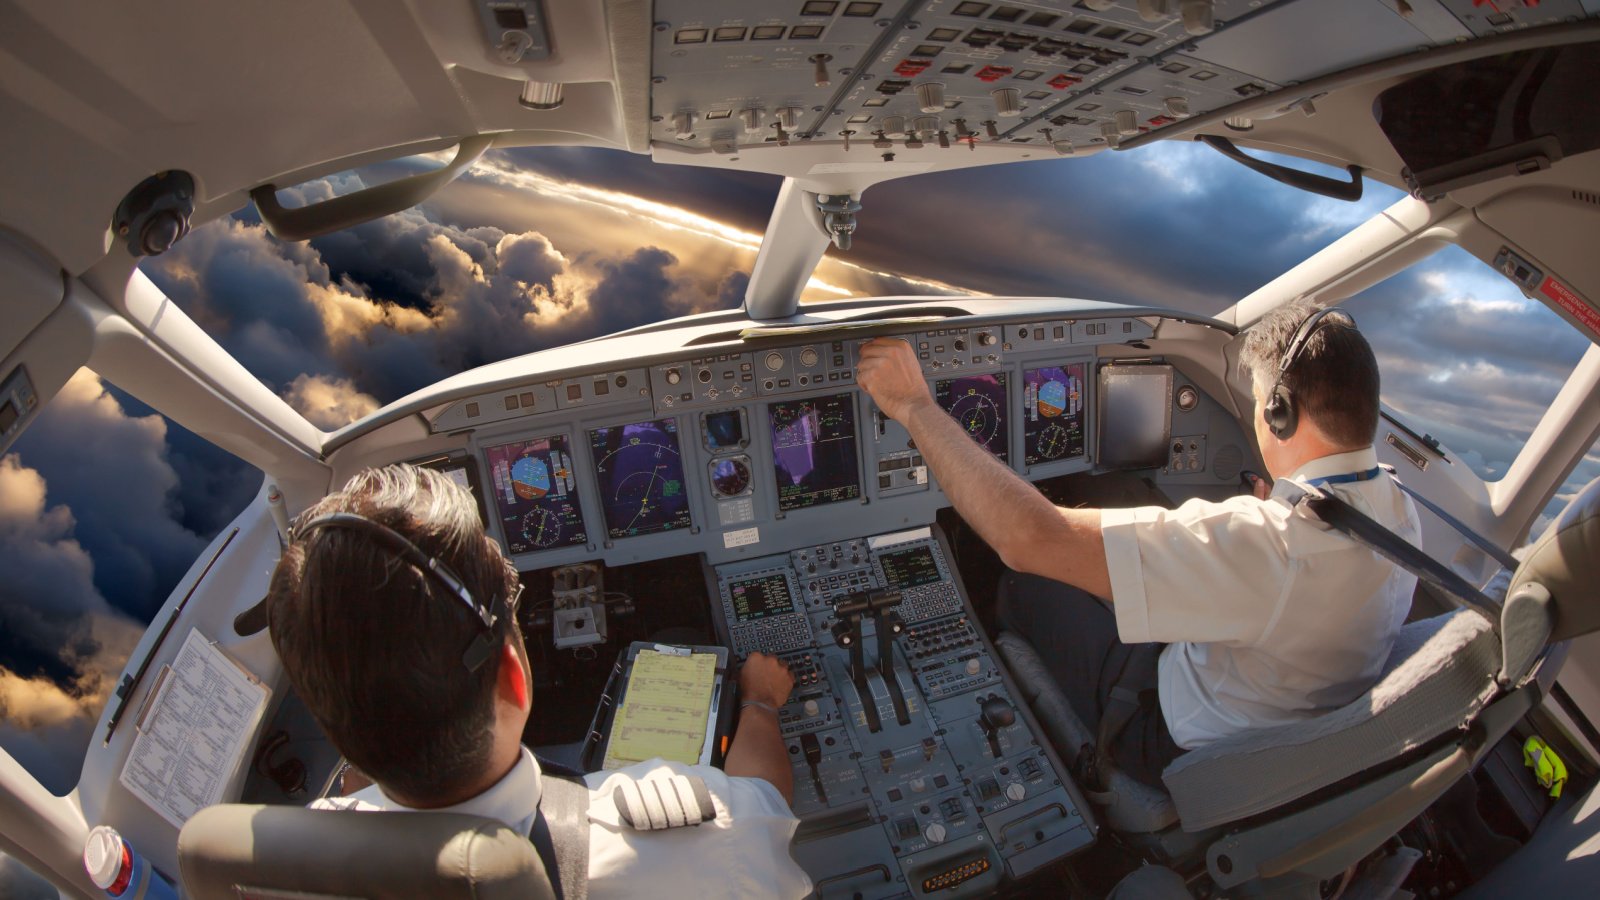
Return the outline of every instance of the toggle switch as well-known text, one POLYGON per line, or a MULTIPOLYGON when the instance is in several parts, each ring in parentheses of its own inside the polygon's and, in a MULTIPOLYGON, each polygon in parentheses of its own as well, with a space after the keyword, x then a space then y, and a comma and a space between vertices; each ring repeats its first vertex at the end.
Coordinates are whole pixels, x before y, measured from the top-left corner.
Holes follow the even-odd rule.
POLYGON ((799 117, 803 111, 801 108, 791 106, 779 108, 777 111, 779 122, 784 130, 791 131, 796 130, 799 123, 799 117))
POLYGON ((1019 116, 1021 112, 1019 91, 1014 88, 1002 88, 990 92, 995 103, 997 116, 1001 118, 1010 118, 1019 116))
POLYGON ((819 53, 810 57, 809 61, 814 64, 814 87, 828 87, 831 81, 826 64, 832 60, 831 54, 819 53))
POLYGON ((673 115, 673 126, 676 139, 680 141, 687 141, 694 138, 693 126, 694 120, 694 113, 690 111, 681 111, 673 115))

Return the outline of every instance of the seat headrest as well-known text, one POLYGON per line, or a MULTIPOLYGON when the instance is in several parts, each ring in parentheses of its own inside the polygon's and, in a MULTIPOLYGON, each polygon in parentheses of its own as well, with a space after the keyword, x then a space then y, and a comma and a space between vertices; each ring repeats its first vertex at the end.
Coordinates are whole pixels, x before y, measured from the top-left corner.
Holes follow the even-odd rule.
POLYGON ((1600 629, 1600 602, 1595 602, 1600 590, 1600 477, 1583 487, 1536 542, 1529 548, 1522 563, 1514 574, 1507 595, 1508 600, 1537 586, 1548 592, 1554 611, 1554 624, 1550 638, 1552 643, 1569 639, 1600 629))
POLYGON ((414 812, 359 812, 251 805, 217 805, 201 810, 186 823, 179 836, 179 864, 186 895, 200 900, 231 899, 256 891, 265 896, 364 898, 438 897, 465 900, 536 900, 554 897, 544 867, 528 838, 493 820, 457 814, 414 812))

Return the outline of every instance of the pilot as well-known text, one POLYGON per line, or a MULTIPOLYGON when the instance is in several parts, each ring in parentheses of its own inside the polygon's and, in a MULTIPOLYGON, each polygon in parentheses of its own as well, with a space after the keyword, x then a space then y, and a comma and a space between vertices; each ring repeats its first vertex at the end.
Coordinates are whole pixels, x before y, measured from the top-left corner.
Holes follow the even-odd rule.
MULTIPOLYGON (((272 641, 296 690, 345 758, 376 782, 351 796, 314 805, 363 810, 428 810, 488 816, 528 835, 548 775, 520 740, 534 704, 527 651, 515 615, 519 575, 483 530, 473 496, 443 475, 407 465, 365 471, 297 517, 293 538, 272 576, 267 605, 272 641), (428 573, 384 529, 456 572, 464 592, 428 573), (508 598, 503 614, 486 626, 471 598, 508 598)), ((787 851, 798 822, 789 809, 793 778, 775 712, 791 692, 792 678, 780 660, 753 653, 738 675, 744 704, 724 770, 657 760, 589 777, 588 897, 654 896, 669 884, 674 895, 705 897, 805 896, 811 883, 787 851), (617 784, 641 785, 651 796, 659 786, 687 785, 674 774, 697 778, 686 807, 700 824, 657 831, 632 829, 618 813, 617 784), (709 810, 700 783, 713 799, 709 810)))
POLYGON ((1176 508, 1060 508, 976 443, 934 403, 911 347, 902 340, 876 339, 862 348, 858 380, 882 410, 906 428, 954 506, 1010 569, 1000 583, 1000 623, 1031 640, 1081 720, 1102 738, 1099 754, 1144 783, 1159 787, 1161 771, 1182 752, 1248 729, 1301 720, 1349 704, 1374 684, 1409 609, 1416 578, 1284 500, 1290 481, 1330 490, 1411 543, 1420 544, 1416 512, 1410 500, 1380 468, 1372 445, 1379 414, 1379 374, 1372 350, 1347 314, 1294 303, 1263 318, 1244 336, 1239 365, 1253 376, 1255 432, 1265 467, 1278 484, 1220 502, 1192 499, 1176 508))

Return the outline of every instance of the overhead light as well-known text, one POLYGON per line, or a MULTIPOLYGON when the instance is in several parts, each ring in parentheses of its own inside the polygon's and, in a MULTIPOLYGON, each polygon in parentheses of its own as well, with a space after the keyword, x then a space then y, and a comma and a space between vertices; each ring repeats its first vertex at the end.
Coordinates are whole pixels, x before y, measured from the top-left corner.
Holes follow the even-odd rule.
POLYGON ((525 82, 518 101, 525 107, 536 110, 547 111, 559 108, 563 102, 563 84, 529 80, 525 82))

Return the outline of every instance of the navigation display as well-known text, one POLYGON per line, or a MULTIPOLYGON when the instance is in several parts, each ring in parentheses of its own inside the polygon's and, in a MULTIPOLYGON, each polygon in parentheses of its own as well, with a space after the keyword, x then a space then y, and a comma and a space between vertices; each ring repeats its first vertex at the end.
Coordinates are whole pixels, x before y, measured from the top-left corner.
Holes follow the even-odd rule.
POLYGON ((615 539, 685 528, 692 524, 675 419, 666 419, 593 429, 589 433, 608 536, 615 539))
POLYGON ((739 624, 794 611, 794 605, 786 577, 780 573, 730 581, 728 587, 736 620, 739 624))
POLYGON ((1085 449, 1084 405, 1085 401, 1085 363, 1074 363, 1066 365, 1024 370, 1023 402, 1024 462, 1028 467, 1039 463, 1083 456, 1085 449))
POLYGON ((484 452, 491 475, 495 502, 509 552, 515 554, 585 543, 588 539, 583 522, 574 469, 566 436, 555 436, 514 442, 486 448, 484 452))
POLYGON ((935 398, 939 405, 960 423, 969 436, 1003 462, 1007 461, 1009 436, 1006 420, 1007 400, 1007 373, 998 373, 960 377, 935 381, 935 398))
POLYGON ((781 512, 860 497, 859 474, 854 407, 850 393, 803 400, 773 402, 769 408, 775 478, 781 512))
POLYGON ((887 583, 894 588, 903 589, 941 581, 942 577, 931 550, 925 546, 920 546, 879 554, 879 560, 887 583))

